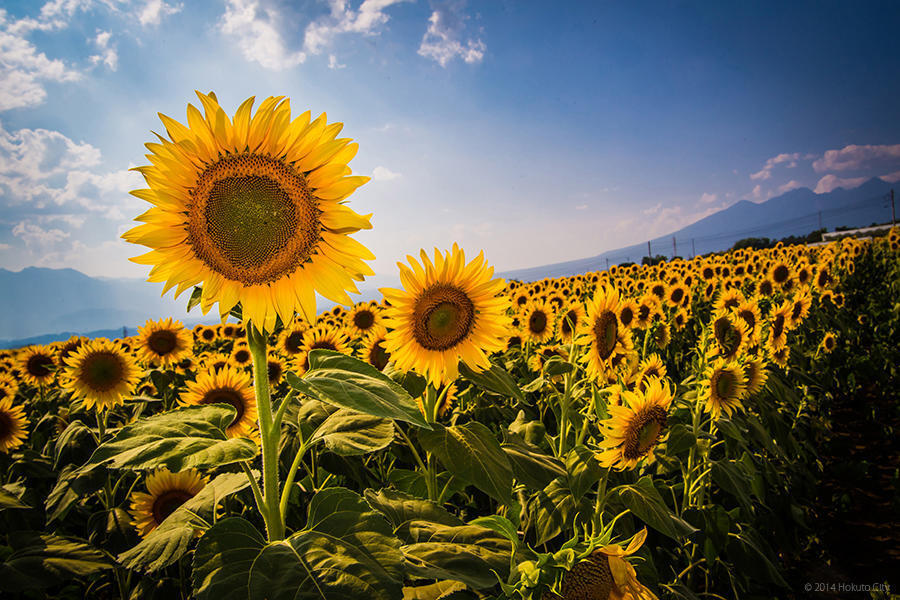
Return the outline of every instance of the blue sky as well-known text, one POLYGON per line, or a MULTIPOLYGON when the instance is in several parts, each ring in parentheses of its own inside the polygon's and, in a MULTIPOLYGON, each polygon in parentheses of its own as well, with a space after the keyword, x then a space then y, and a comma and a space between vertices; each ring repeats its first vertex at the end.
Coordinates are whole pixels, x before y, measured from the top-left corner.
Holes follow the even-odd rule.
POLYGON ((590 256, 672 231, 742 199, 760 202, 801 185, 823 193, 838 186, 852 187, 875 175, 900 182, 900 40, 900 4, 889 2, 659 2, 592 2, 588 3, 358 0, 228 0, 212 2, 161 0, 53 0, 49 2, 3 2, 0 31, 0 267, 17 270, 27 266, 72 267, 94 276, 139 277, 147 270, 126 260, 141 251, 117 239, 146 206, 126 193, 143 183, 128 167, 145 164, 143 144, 162 128, 156 111, 182 120, 194 89, 213 90, 230 113, 248 96, 288 95, 295 111, 325 112, 360 144, 353 172, 374 176, 350 201, 356 211, 373 214, 374 229, 357 237, 376 253, 375 272, 394 276, 395 262, 423 247, 459 245, 474 254, 481 249, 500 271, 590 256))

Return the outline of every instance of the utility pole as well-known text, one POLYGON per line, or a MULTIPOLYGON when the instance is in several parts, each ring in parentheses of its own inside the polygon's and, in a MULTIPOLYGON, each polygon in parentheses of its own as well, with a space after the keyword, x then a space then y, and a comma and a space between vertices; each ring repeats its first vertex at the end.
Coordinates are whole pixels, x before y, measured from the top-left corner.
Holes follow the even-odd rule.
POLYGON ((610 258, 606 257, 606 269, 608 272, 609 268, 609 259, 610 258))
POLYGON ((695 243, 695 239, 693 238, 691 239, 692 245, 692 258, 696 257, 695 243))
POLYGON ((677 250, 676 239, 674 235, 672 239, 673 243, 673 260, 677 255, 677 250))
POLYGON ((895 224, 895 213, 894 194, 894 190, 893 187, 890 191, 891 198, 892 218, 892 228, 895 224))
POLYGON ((648 239, 647 246, 648 244, 648 258, 651 259, 652 259, 651 243, 648 239))

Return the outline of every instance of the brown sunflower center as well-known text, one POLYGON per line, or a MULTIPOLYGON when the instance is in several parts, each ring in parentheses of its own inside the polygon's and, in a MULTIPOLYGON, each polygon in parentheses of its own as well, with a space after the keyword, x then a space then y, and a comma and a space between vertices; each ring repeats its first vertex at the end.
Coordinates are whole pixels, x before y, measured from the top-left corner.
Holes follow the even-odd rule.
POLYGON ((751 330, 755 327, 756 323, 756 318, 754 312, 751 310, 746 309, 738 312, 738 316, 746 323, 751 330))
POLYGON ((371 311, 365 310, 360 310, 353 315, 353 322, 356 327, 361 330, 366 330, 372 327, 375 320, 375 316, 371 311))
POLYGON ((778 265, 773 271, 773 278, 775 282, 779 283, 783 283, 788 279, 790 272, 786 265, 778 265))
POLYGON ((26 364, 26 369, 29 374, 34 377, 41 378, 47 377, 52 373, 51 368, 54 364, 53 357, 44 354, 38 353, 30 357, 26 364))
POLYGON ((280 382, 281 378, 283 374, 283 366, 280 361, 274 360, 269 360, 267 363, 267 367, 269 382, 276 383, 280 382))
POLYGON ((714 334, 722 352, 721 353, 726 356, 733 356, 740 347, 741 337, 740 331, 725 317, 721 317, 714 323, 714 334))
POLYGON ((206 341, 211 341, 215 339, 215 332, 211 329, 204 329, 201 334, 201 338, 206 341))
POLYGON ((803 304, 799 301, 795 302, 792 308, 791 319, 795 321, 800 317, 803 311, 803 304))
POLYGON ((8 441, 12 436, 16 429, 16 423, 11 414, 4 410, 0 410, 0 443, 8 441))
POLYGON ((244 349, 238 349, 234 354, 234 360, 240 364, 244 364, 248 363, 251 359, 251 355, 249 351, 244 349))
POLYGON ((655 405, 644 408, 633 417, 627 428, 623 448, 623 455, 626 459, 635 460, 645 456, 656 444, 667 423, 667 415, 664 408, 655 405))
POLYGON ((628 327, 631 323, 635 316, 633 310, 631 306, 624 306, 620 312, 619 318, 624 327, 628 327))
POLYGON ((383 370, 390 360, 390 354, 384 349, 384 341, 382 340, 374 344, 369 351, 368 356, 368 362, 380 370, 383 370))
POLYGON ((226 156, 210 166, 200 175, 196 187, 192 189, 189 210, 189 240, 197 256, 210 268, 230 280, 252 285, 274 281, 291 273, 311 256, 319 241, 321 228, 319 217, 320 212, 304 177, 282 161, 256 154, 239 154, 226 156))
POLYGON ((174 351, 177 346, 177 337, 174 331, 168 330, 159 330, 151 333, 147 340, 147 345, 151 351, 160 356, 165 356, 174 351))
POLYGON ((784 331, 785 319, 784 315, 778 314, 774 320, 772 326, 772 334, 775 339, 780 338, 780 337, 784 331))
POLYGON ((199 404, 205 405, 214 404, 229 404, 235 408, 236 414, 230 425, 239 422, 243 416, 245 411, 245 400, 241 393, 231 388, 219 388, 208 391, 200 401, 199 404))
POLYGON ((541 310, 535 310, 530 314, 528 323, 529 331, 534 334, 541 334, 545 332, 547 328, 548 321, 546 313, 541 310))
POLYGON ((768 280, 763 280, 759 285, 759 292, 763 295, 768 296, 772 294, 773 290, 772 283, 768 280))
POLYGON ((731 398, 736 395, 736 389, 738 381, 736 376, 730 371, 719 371, 713 375, 712 387, 716 397, 720 399, 726 399, 731 398))
POLYGON ((125 364, 121 356, 111 351, 102 351, 89 354, 83 359, 77 374, 79 382, 94 392, 105 392, 114 388, 123 382, 125 374, 125 364))
POLYGON ((453 347, 467 337, 474 323, 475 307, 471 300, 463 290, 447 284, 436 284, 423 291, 415 304, 413 318, 413 335, 417 342, 427 350, 442 351, 453 347))
POLYGON ((566 573, 563 580, 561 592, 563 600, 608 600, 616 589, 615 584, 607 556, 601 552, 596 552, 588 558, 574 565, 571 570, 566 573))
POLYGON ((825 345, 826 349, 831 350, 836 346, 836 342, 834 337, 829 336, 825 338, 825 345))
POLYGON ((562 321, 560 329, 563 335, 566 337, 570 336, 573 332, 573 329, 577 321, 577 314, 575 310, 570 310, 565 313, 562 321))
POLYGON ((302 346, 303 332, 295 330, 290 333, 285 339, 284 348, 288 353, 293 354, 300 352, 302 346))
POLYGON ((153 501, 152 512, 154 520, 157 524, 160 524, 179 507, 195 496, 186 490, 172 489, 161 494, 153 501))
POLYGON ((679 304, 684 297, 684 291, 681 287, 676 287, 671 291, 670 296, 670 300, 675 304, 679 304))
POLYGON ((594 319, 593 334, 597 349, 597 353, 601 359, 606 360, 611 356, 616 346, 618 333, 618 321, 616 316, 612 311, 606 310, 594 319))

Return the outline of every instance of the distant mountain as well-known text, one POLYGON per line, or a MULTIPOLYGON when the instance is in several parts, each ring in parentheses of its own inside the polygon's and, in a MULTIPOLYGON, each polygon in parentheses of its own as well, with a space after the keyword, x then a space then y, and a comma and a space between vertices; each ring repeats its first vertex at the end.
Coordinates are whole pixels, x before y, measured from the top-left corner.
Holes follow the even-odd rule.
MULTIPOLYGON (((893 185, 878 178, 873 178, 859 187, 849 190, 838 188, 829 193, 817 194, 807 188, 798 188, 758 204, 744 200, 672 233, 650 240, 650 253, 672 257, 673 253, 673 237, 678 256, 686 257, 729 249, 737 240, 749 237, 768 237, 774 239, 795 235, 804 235, 822 227, 832 230, 839 226, 859 227, 891 220, 891 206, 886 197, 893 185)), ((499 273, 504 278, 532 281, 548 277, 562 277, 592 271, 605 270, 607 266, 629 261, 639 263, 648 253, 648 245, 646 240, 641 243, 605 252, 594 257, 499 273)))

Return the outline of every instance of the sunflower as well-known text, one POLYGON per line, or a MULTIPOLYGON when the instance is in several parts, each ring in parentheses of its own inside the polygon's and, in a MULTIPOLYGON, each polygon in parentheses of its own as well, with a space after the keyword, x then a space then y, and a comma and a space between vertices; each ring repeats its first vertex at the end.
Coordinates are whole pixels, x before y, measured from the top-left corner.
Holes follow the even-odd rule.
POLYGON ((359 353, 360 358, 361 358, 381 371, 385 368, 390 361, 391 356, 385 349, 387 330, 383 325, 375 325, 363 340, 359 353))
POLYGON ((192 341, 190 332, 184 328, 181 322, 168 319, 157 321, 148 320, 138 331, 140 342, 138 353, 141 362, 154 366, 167 367, 177 363, 186 355, 192 352, 192 341))
POLYGON ((792 272, 788 263, 782 260, 778 260, 772 264, 767 274, 767 278, 774 284, 777 286, 784 286, 792 277, 792 272))
POLYGON ((506 299, 498 295, 504 287, 503 279, 492 279, 493 268, 486 265, 483 252, 467 264, 464 253, 455 243, 451 251, 444 254, 435 249, 433 263, 424 249, 420 252, 421 264, 411 256, 407 256, 411 268, 398 262, 404 290, 380 289, 392 306, 387 312, 386 323, 392 330, 386 336, 385 349, 400 370, 415 370, 423 374, 436 388, 458 377, 458 363, 461 359, 473 370, 480 371, 490 367, 488 354, 505 348, 507 339, 506 299))
POLYGON ((59 346, 58 355, 58 360, 60 365, 65 364, 65 360, 83 344, 89 338, 82 336, 72 336, 59 346))
POLYGON ((688 289, 684 284, 679 283, 670 286, 667 291, 666 297, 666 301, 670 306, 675 307, 683 306, 686 301, 689 305, 690 297, 690 293, 688 289))
POLYGON ((380 323, 380 312, 376 306, 367 302, 358 304, 351 310, 345 320, 349 332, 355 337, 363 337, 380 323))
POLYGON ((758 304, 752 300, 746 300, 739 304, 734 311, 737 317, 744 322, 747 326, 749 336, 748 340, 751 345, 759 343, 761 334, 762 320, 758 304))
POLYGON ((27 435, 27 426, 29 422, 21 406, 14 406, 10 397, 0 398, 0 452, 7 453, 22 445, 27 435))
POLYGON ((318 325, 311 329, 307 330, 303 336, 300 351, 295 357, 294 362, 297 368, 304 373, 309 370, 308 354, 313 350, 318 349, 324 349, 331 350, 346 354, 350 353, 349 339, 342 329, 322 325, 318 325))
POLYGON ((709 355, 721 357, 729 361, 735 360, 748 345, 750 337, 750 331, 747 323, 733 311, 720 311, 713 314, 710 327, 714 342, 709 355))
POLYGON ((132 523, 137 529, 141 536, 145 537, 160 525, 171 514, 183 504, 198 494, 205 486, 208 480, 195 469, 190 469, 172 474, 166 468, 161 468, 149 475, 146 480, 146 488, 149 493, 141 492, 133 492, 131 496, 131 505, 130 509, 133 519, 132 523))
POLYGON ((240 301, 245 320, 254 323, 258 329, 271 331, 277 314, 285 324, 298 312, 311 321, 316 315, 315 292, 338 303, 353 304, 346 292, 359 293, 353 281, 375 273, 361 259, 374 260, 370 251, 347 235, 371 227, 368 216, 360 216, 345 205, 346 198, 370 178, 350 175, 348 164, 359 148, 348 138, 336 138, 343 124, 327 124, 325 113, 310 122, 309 110, 292 120, 289 102, 283 96, 266 98, 251 118, 252 97, 241 104, 232 121, 219 105, 215 94, 197 93, 206 114, 188 104, 187 126, 160 114, 170 138, 147 144, 151 166, 135 168, 143 175, 150 189, 134 190, 132 194, 155 205, 135 220, 145 223, 123 234, 125 240, 152 248, 150 253, 131 259, 140 264, 153 265, 149 281, 166 282, 164 292, 176 285, 176 295, 202 282, 201 309, 205 315, 216 302, 223 317, 240 301))
POLYGON ((547 341, 552 337, 553 329, 554 313, 552 307, 545 302, 538 300, 532 300, 523 308, 521 314, 523 327, 522 330, 526 340, 535 343, 543 343, 547 341))
POLYGON ((765 360, 761 358, 752 358, 745 361, 742 366, 746 383, 746 396, 751 396, 761 391, 768 377, 768 373, 766 369, 767 365, 765 360))
POLYGON ((786 345, 787 333, 790 327, 790 319, 791 307, 788 302, 783 302, 775 307, 769 317, 769 336, 767 344, 771 352, 775 352, 786 345))
POLYGON ((28 346, 20 357, 17 365, 23 381, 32 385, 43 385, 50 382, 53 378, 56 367, 55 354, 49 346, 38 346, 28 346))
POLYGON ((196 332, 196 339, 204 343, 212 343, 217 338, 216 328, 200 325, 197 327, 199 328, 196 332))
POLYGON ((273 353, 268 356, 267 361, 268 378, 272 385, 277 385, 281 380, 286 370, 285 360, 277 354, 273 353))
POLYGON ((836 345, 836 338, 835 334, 831 332, 827 332, 823 338, 820 346, 822 350, 826 353, 831 353, 835 349, 836 345))
POLYGON ((663 379, 667 373, 667 369, 665 364, 658 354, 655 353, 641 361, 638 370, 638 380, 642 382, 651 378, 663 379))
POLYGON ((624 550, 619 544, 607 545, 596 549, 585 559, 575 564, 564 576, 561 588, 563 600, 583 599, 596 600, 657 600, 656 596, 646 587, 638 581, 635 570, 624 557, 634 554, 642 545, 646 538, 646 529, 641 529, 624 550))
POLYGON ((585 311, 583 305, 579 302, 566 302, 561 307, 559 311, 557 330, 560 341, 566 343, 570 343, 578 326, 585 316, 585 311))
POLYGON ((630 298, 621 298, 620 301, 618 313, 619 323, 626 329, 630 329, 635 325, 639 307, 636 301, 630 298))
POLYGON ((742 292, 738 289, 733 288, 723 289, 719 295, 713 307, 715 311, 727 311, 738 308, 746 299, 742 292))
POLYGON ((704 411, 710 413, 714 419, 719 419, 723 411, 730 417, 735 410, 742 408, 741 401, 746 395, 747 388, 743 369, 735 362, 730 362, 720 358, 716 360, 707 367, 701 389, 699 399, 705 402, 704 411))
POLYGON ((7 373, 2 373, 0 376, 0 400, 8 398, 12 400, 15 396, 18 390, 19 385, 15 378, 11 375, 7 373))
POLYGON ((812 301, 808 292, 805 290, 797 294, 791 303, 790 313, 788 319, 790 329, 796 328, 808 316, 812 301))
POLYGON ((302 347, 303 335, 309 328, 303 320, 295 319, 288 323, 278 336, 277 347, 286 357, 292 358, 298 355, 301 351, 302 347))
POLYGON ((597 380, 603 380, 614 367, 613 361, 622 357, 616 356, 632 351, 631 331, 620 326, 618 316, 619 294, 616 288, 599 288, 592 300, 588 304, 588 314, 586 319, 582 322, 578 331, 579 335, 575 342, 589 347, 589 351, 582 356, 588 363, 586 369, 589 376, 597 380))
POLYGON ((568 360, 569 355, 566 349, 560 345, 547 345, 537 349, 527 362, 527 366, 533 371, 540 372, 548 360, 555 356, 561 357, 564 361, 568 360))
POLYGON ((229 437, 248 437, 257 420, 257 412, 256 401, 249 373, 227 366, 218 371, 210 370, 200 373, 195 381, 186 383, 187 390, 180 395, 179 403, 184 406, 217 404, 228 404, 235 408, 237 414, 225 430, 229 437))
POLYGON ((646 329, 652 324, 655 318, 662 315, 657 298, 651 294, 645 294, 638 303, 637 311, 634 323, 634 328, 641 329, 646 329))
POLYGON ((623 470, 634 468, 640 460, 646 457, 649 461, 653 461, 653 451, 666 429, 668 409, 673 397, 670 387, 657 378, 649 379, 643 392, 621 391, 622 405, 609 407, 610 418, 599 424, 604 437, 599 447, 603 450, 597 457, 602 466, 623 470))
POLYGON ((233 349, 229 357, 229 364, 234 367, 240 369, 245 368, 252 364, 252 360, 253 358, 247 345, 240 345, 236 344, 233 349))
POLYGON ((785 345, 782 347, 774 350, 770 348, 770 357, 775 364, 784 369, 787 368, 790 355, 790 346, 785 345))
POLYGON ((124 396, 133 394, 142 374, 135 361, 119 344, 104 338, 98 338, 84 343, 70 356, 66 359, 66 366, 61 383, 63 387, 72 391, 73 398, 82 398, 86 409, 96 408, 99 412, 123 403, 124 396))

